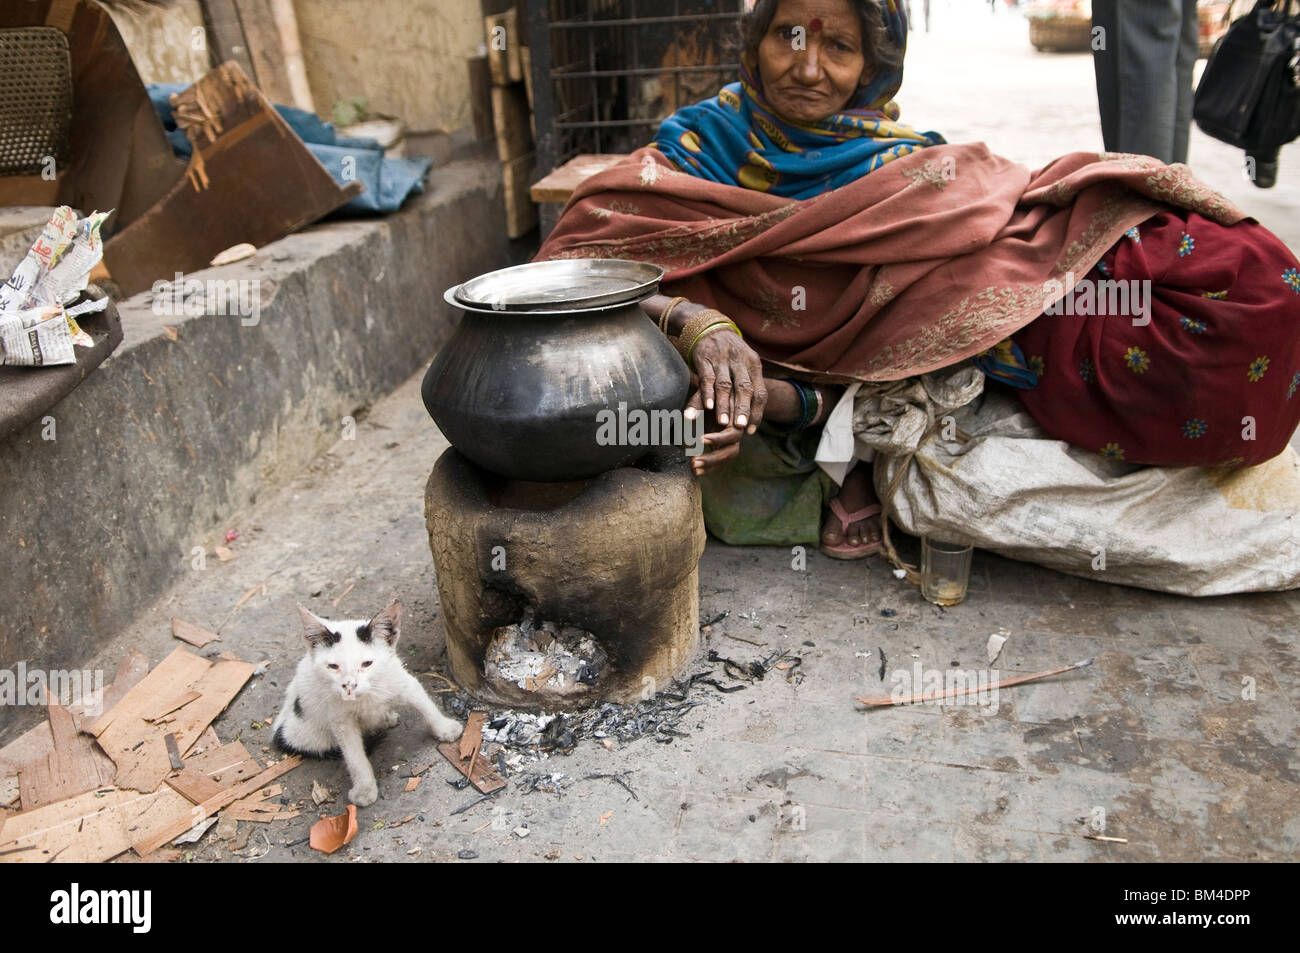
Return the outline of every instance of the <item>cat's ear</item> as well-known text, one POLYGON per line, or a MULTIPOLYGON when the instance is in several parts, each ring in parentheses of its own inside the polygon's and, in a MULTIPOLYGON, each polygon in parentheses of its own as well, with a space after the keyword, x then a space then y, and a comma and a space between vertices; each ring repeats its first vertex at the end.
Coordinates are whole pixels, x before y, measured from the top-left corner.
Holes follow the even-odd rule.
POLYGON ((385 640, 391 647, 395 646, 400 636, 400 620, 402 608, 401 602, 396 599, 372 619, 369 625, 372 634, 385 640))
POLYGON ((328 628, 326 622, 299 604, 297 607, 303 626, 304 639, 311 648, 328 647, 338 641, 339 637, 328 628))

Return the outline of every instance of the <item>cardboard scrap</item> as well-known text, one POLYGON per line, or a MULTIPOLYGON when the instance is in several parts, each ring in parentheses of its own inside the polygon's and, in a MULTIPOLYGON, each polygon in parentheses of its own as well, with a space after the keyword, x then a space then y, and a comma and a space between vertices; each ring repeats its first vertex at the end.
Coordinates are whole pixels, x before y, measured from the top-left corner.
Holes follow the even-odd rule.
POLYGON ((422 777, 416 776, 408 779, 403 792, 410 792, 416 790, 422 781, 422 777))
POLYGON ((332 854, 352 840, 357 832, 356 806, 349 803, 345 813, 336 817, 324 818, 313 825, 310 831, 310 847, 328 854, 332 854))
POLYGON ((171 621, 173 636, 196 647, 202 648, 213 641, 219 640, 220 636, 197 625, 181 619, 173 617, 171 621))

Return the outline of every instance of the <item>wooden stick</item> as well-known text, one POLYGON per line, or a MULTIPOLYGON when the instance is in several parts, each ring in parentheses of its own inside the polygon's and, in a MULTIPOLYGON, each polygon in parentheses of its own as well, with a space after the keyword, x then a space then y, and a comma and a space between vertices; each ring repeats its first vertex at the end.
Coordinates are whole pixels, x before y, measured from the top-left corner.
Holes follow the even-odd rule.
POLYGON ((1029 682, 1042 679, 1089 666, 1094 662, 1095 658, 1090 658, 1075 664, 1032 674, 1015 676, 1001 680, 993 685, 954 687, 941 692, 927 694, 923 692, 915 693, 906 698, 895 698, 891 696, 885 696, 865 698, 859 697, 857 701, 869 707, 881 707, 939 700, 976 693, 1002 689, 1029 682))

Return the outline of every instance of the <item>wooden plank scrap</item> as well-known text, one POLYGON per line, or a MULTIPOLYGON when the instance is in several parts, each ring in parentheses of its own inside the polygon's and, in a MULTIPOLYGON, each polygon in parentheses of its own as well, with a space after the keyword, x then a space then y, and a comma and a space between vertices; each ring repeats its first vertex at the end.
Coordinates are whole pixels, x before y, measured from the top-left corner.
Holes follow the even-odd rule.
POLYGON ((202 697, 201 692, 194 690, 190 690, 159 705, 156 711, 142 714, 141 717, 147 722, 157 722, 167 715, 202 697))
POLYGON ((247 662, 222 660, 212 664, 180 646, 90 729, 117 766, 116 785, 143 792, 155 791, 172 769, 163 740, 168 731, 175 734, 179 750, 185 756, 214 718, 222 712, 256 668, 247 662), (178 709, 166 726, 149 723, 145 718, 154 716, 180 693, 195 690, 201 696, 178 709))
POLYGON ((254 776, 262 770, 258 763, 240 742, 232 742, 214 749, 209 749, 187 759, 187 767, 192 767, 210 776, 219 783, 227 786, 254 776))
POLYGON ((223 785, 195 767, 186 766, 183 770, 168 778, 166 783, 192 803, 200 804, 222 793, 230 785, 223 785))
POLYGON ((503 164, 529 153, 532 148, 531 135, 526 93, 521 83, 508 86, 494 86, 491 91, 494 129, 497 141, 498 160, 503 164))
POLYGON ((301 764, 301 756, 291 756, 265 769, 254 777, 236 784, 199 805, 193 805, 189 812, 167 821, 141 837, 137 838, 131 846, 141 857, 163 846, 194 823, 200 822, 228 805, 267 785, 272 781, 301 764))
POLYGON ((202 627, 173 616, 171 623, 173 637, 197 647, 201 648, 213 641, 220 640, 220 636, 202 627))
POLYGON ((53 803, 111 783, 114 773, 112 763, 105 764, 97 758, 92 742, 77 732, 71 713, 56 703, 50 703, 48 710, 53 750, 20 768, 18 777, 22 804, 27 809, 53 803))
MULTIPOLYGON (((0 829, 0 862, 18 863, 49 862, 52 858, 60 862, 104 862, 128 850, 141 834, 181 823, 179 834, 190 826, 197 806, 166 784, 159 791, 147 794, 107 787, 88 792, 53 804, 11 815, 0 829)), ((240 743, 234 742, 192 758, 187 766, 219 779, 222 773, 250 762, 256 772, 261 770, 240 743)))
POLYGON ((609 168, 627 158, 627 155, 611 154, 583 154, 577 156, 551 172, 531 186, 530 194, 533 201, 539 203, 566 203, 578 185, 590 177, 609 168))
POLYGON ((513 240, 522 237, 538 226, 538 208, 530 197, 529 184, 535 176, 536 156, 531 152, 502 165, 503 185, 503 196, 506 212, 507 235, 513 240))
MULTIPOLYGON (((47 755, 53 750, 53 738, 48 720, 34 727, 0 750, 0 805, 12 805, 20 799, 20 789, 18 774, 20 767, 47 755)), ((148 657, 133 649, 122 660, 111 683, 101 691, 93 691, 67 708, 78 730, 82 730, 82 721, 88 717, 98 717, 102 712, 112 708, 130 688, 144 678, 150 666, 148 657)), ((115 770, 110 759, 96 750, 94 756, 110 774, 115 770)))
POLYGON ((255 76, 255 70, 236 7, 235 0, 200 0, 206 26, 212 48, 214 62, 222 63, 233 58, 251 78, 255 76))
POLYGON ((467 760, 481 748, 482 732, 488 720, 487 712, 472 712, 467 718, 461 737, 458 742, 458 752, 460 760, 467 760))
POLYGON ((467 58, 467 67, 469 79, 471 115, 476 139, 481 141, 493 138, 494 132, 492 115, 491 78, 487 55, 467 58))
POLYGON ((287 809, 279 803, 269 803, 264 800, 256 800, 250 797, 239 800, 224 809, 223 814, 238 820, 244 820, 262 823, 291 819, 300 816, 301 812, 292 808, 287 809))
MULTIPOLYGON (((106 861, 130 848, 131 838, 127 830, 159 795, 107 788, 85 793, 8 817, 0 833, 0 863, 91 862, 106 861)), ((188 803, 176 793, 168 792, 183 804, 188 803)))
POLYGON ((268 0, 234 0, 240 23, 254 70, 258 87, 271 102, 296 105, 295 88, 290 79, 281 34, 276 25, 268 0))
POLYGON ((514 8, 484 18, 488 62, 493 83, 498 86, 521 82, 524 76, 520 53, 521 47, 518 14, 514 8))
POLYGON ((438 749, 482 794, 488 794, 505 786, 505 781, 491 769, 491 765, 478 755, 483 730, 487 720, 486 712, 474 712, 468 717, 459 742, 448 742, 438 745, 438 749))
POLYGON ((193 687, 201 693, 202 698, 182 708, 177 716, 174 728, 182 754, 186 755, 213 720, 220 715, 252 676, 257 667, 248 661, 223 659, 214 664, 193 687))

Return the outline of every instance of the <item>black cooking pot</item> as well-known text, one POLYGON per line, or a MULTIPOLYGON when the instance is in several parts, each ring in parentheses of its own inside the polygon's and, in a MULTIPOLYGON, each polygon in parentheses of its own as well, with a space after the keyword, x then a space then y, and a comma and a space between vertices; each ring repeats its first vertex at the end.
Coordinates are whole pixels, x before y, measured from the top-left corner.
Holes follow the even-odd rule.
POLYGON ((448 291, 445 300, 464 311, 461 323, 426 373, 421 391, 426 408, 450 443, 477 465, 511 479, 546 482, 587 479, 614 468, 630 465, 656 448, 642 441, 610 440, 610 420, 621 415, 630 421, 654 411, 681 411, 688 393, 689 372, 678 354, 637 303, 656 290, 663 270, 643 263, 597 260, 540 262, 488 274, 448 291))

